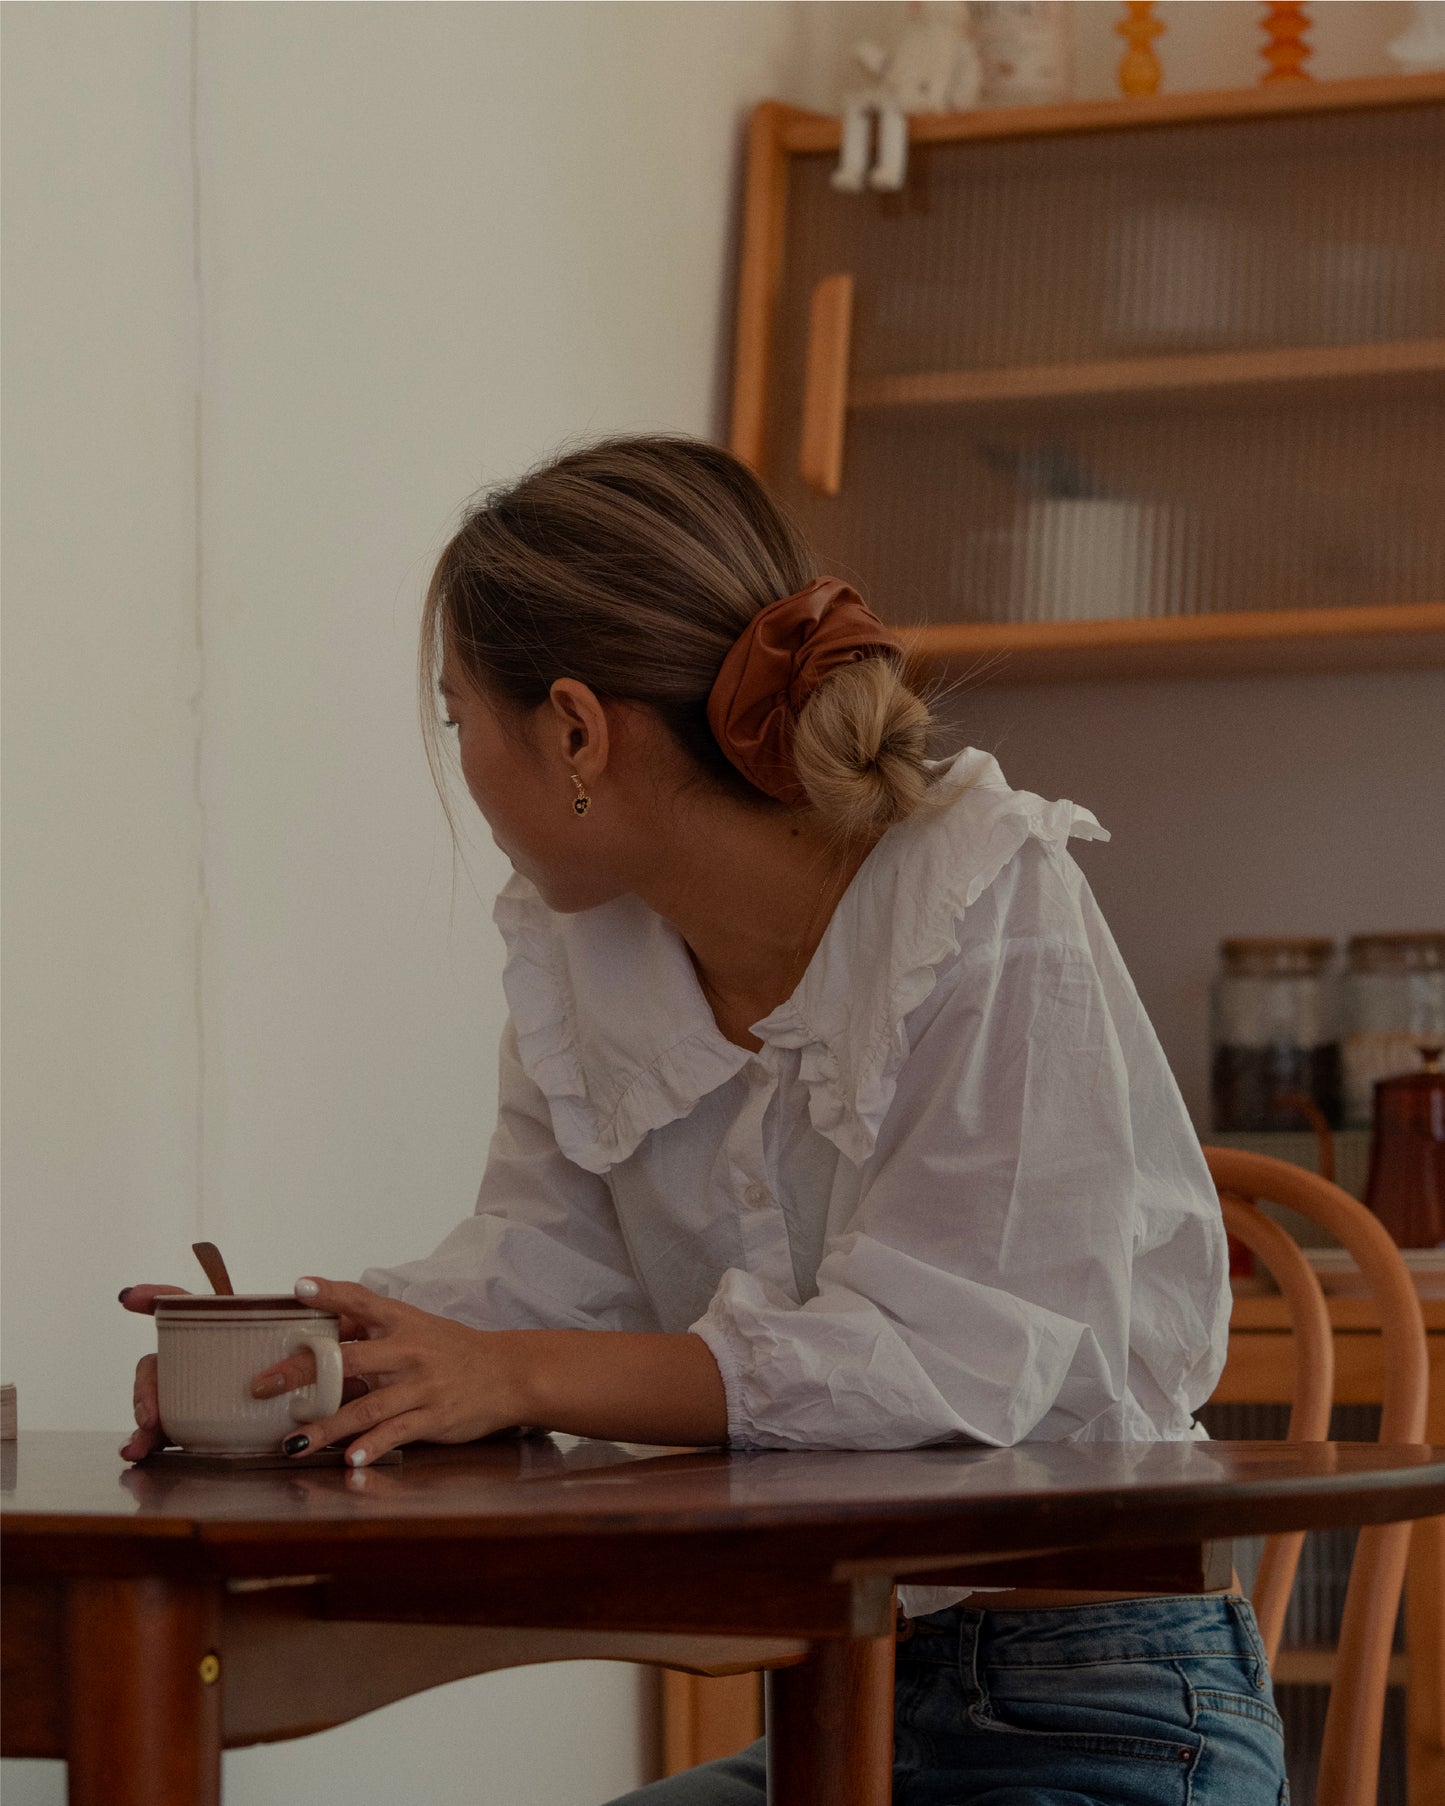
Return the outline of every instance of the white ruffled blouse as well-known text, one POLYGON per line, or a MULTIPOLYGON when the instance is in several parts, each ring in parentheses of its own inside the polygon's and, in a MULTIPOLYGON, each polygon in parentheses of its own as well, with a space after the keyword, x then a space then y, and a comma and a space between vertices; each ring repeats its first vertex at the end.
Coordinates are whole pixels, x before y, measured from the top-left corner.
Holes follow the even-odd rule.
POLYGON ((729 1439, 739 1449, 888 1448, 957 1441, 1186 1438, 1223 1365, 1229 1304, 1225 1239, 1213 1188, 1175 1081, 1067 840, 1108 838, 1088 810, 1009 789, 992 757, 972 749, 946 763, 947 805, 891 828, 858 869, 794 994, 752 1029, 764 1047, 755 1055, 720 1034, 677 930, 634 896, 574 915, 552 914, 526 879, 512 877, 494 907, 508 950, 499 1117, 474 1213, 426 1259, 362 1275, 367 1286, 484 1329, 558 1327, 698 1333, 714 1353, 726 1385, 729 1439))

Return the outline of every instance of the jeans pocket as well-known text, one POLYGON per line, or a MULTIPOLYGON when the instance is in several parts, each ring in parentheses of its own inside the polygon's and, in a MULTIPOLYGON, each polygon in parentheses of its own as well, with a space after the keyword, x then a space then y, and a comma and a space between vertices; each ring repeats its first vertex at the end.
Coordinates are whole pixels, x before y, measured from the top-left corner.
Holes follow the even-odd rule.
POLYGON ((986 1688, 971 1714, 977 1727, 1048 1742, 1054 1749, 1184 1767, 1193 1761, 1202 1739, 1192 1726, 1182 1680, 1173 1670, 1150 1663, 1106 1662, 1065 1667, 990 1667, 986 1688))
POLYGON ((1202 1716, 1212 1713, 1224 1713, 1249 1720, 1270 1730, 1282 1741, 1284 1736, 1283 1720, 1272 1704, 1256 1695, 1247 1695, 1222 1689, 1202 1687, 1193 1690, 1197 1713, 1202 1716))

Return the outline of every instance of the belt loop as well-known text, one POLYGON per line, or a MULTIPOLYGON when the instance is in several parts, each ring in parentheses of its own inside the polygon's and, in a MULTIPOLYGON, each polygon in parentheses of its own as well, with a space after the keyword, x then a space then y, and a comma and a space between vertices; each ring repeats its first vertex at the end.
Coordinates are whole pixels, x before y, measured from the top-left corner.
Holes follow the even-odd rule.
POLYGON ((1242 1661, 1249 1671, 1253 1685, 1257 1691, 1263 1691, 1268 1677, 1267 1658, 1258 1632, 1253 1623, 1253 1613, 1248 1601, 1233 1595, 1227 1595, 1224 1601, 1229 1611, 1242 1661))

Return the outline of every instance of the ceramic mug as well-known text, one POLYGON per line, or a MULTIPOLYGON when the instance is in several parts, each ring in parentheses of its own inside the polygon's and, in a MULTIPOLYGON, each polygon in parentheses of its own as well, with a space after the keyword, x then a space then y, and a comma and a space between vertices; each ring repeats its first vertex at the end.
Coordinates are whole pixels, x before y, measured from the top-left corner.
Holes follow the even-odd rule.
POLYGON ((338 1317, 286 1294, 221 1296, 199 1295, 164 1296, 156 1300, 159 1412, 167 1436, 186 1450, 199 1453, 234 1454, 274 1453, 297 1422, 316 1421, 335 1413, 342 1400, 343 1373, 338 1317), (317 1361, 315 1383, 272 1399, 253 1399, 249 1388, 257 1373, 308 1347, 317 1361))

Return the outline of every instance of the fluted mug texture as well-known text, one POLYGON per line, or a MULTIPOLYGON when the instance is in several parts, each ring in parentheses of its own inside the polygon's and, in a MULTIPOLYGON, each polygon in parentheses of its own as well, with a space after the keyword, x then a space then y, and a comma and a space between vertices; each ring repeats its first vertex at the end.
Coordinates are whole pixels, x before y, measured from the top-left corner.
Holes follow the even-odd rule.
POLYGON ((342 1363, 338 1317, 280 1296, 224 1298, 185 1297, 160 1300, 157 1307, 159 1409, 161 1422, 172 1441, 195 1453, 238 1454, 274 1453, 296 1423, 323 1419, 339 1409, 342 1391, 342 1363), (316 1359, 317 1381, 274 1399, 254 1399, 249 1388, 256 1374, 307 1347, 316 1359))

